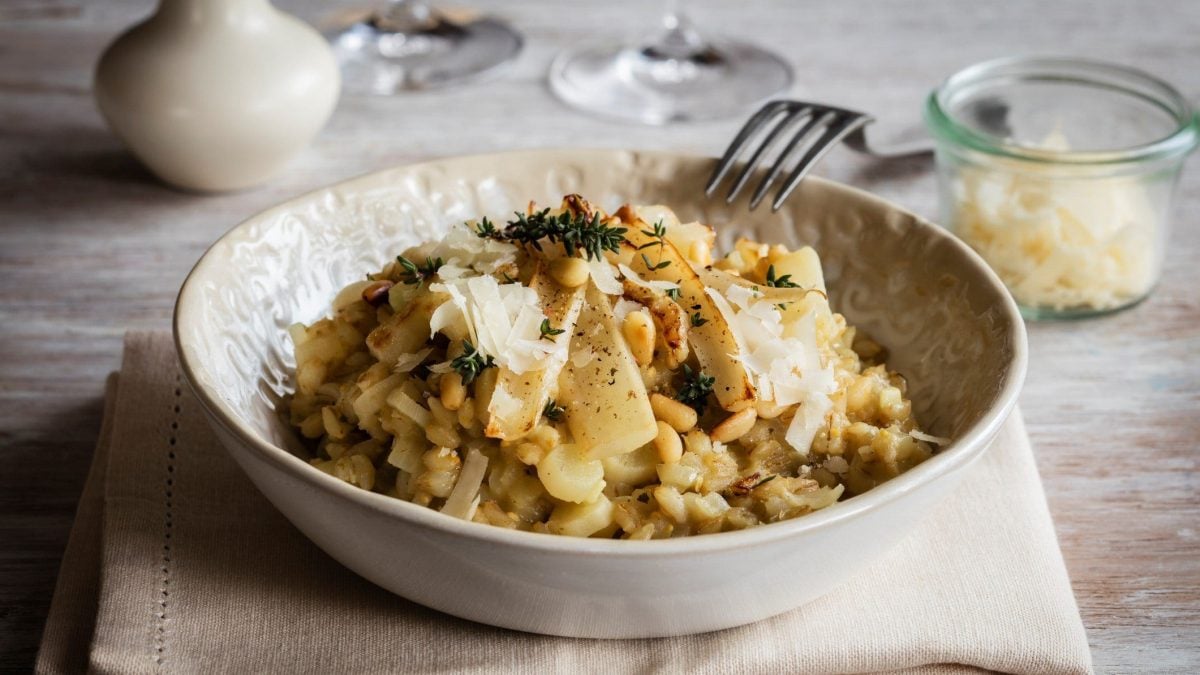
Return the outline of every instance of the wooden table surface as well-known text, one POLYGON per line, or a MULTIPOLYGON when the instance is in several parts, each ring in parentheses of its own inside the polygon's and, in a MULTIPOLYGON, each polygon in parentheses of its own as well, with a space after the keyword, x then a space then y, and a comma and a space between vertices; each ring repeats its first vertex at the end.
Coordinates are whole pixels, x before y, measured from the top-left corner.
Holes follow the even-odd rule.
MULTIPOLYGON (((324 133, 285 173, 261 189, 204 197, 169 190, 145 173, 106 129, 90 96, 91 69, 104 45, 123 27, 151 11, 151 0, 5 0, 0 5, 0 460, 0 671, 30 666, 100 421, 103 377, 119 365, 122 334, 129 329, 168 329, 175 293, 188 269, 210 242, 245 217, 285 198, 357 174, 422 158, 523 147, 578 146, 661 148, 718 153, 739 120, 649 129, 590 119, 556 103, 544 84, 548 62, 562 47, 589 36, 635 34, 656 22, 657 2, 477 2, 511 19, 527 36, 527 48, 513 68, 492 82, 434 93, 385 98, 344 98, 324 133)), ((1180 186, 1164 279, 1152 298, 1130 311, 1093 321, 1031 325, 1031 369, 1021 401, 1099 672, 1200 672, 1200 226, 1200 168, 1193 157, 1180 186)), ((1039 3, 1031 0, 974 2, 724 2, 688 2, 700 26, 721 26, 783 53, 797 69, 796 95, 871 111, 881 117, 880 139, 915 127, 922 98, 942 77, 970 63, 1002 55, 1038 53, 1088 55, 1142 67, 1176 84, 1195 104, 1200 98, 1200 3, 1189 1, 1039 3)), ((882 194, 926 216, 935 216, 936 194, 928 163, 876 164, 838 149, 818 172, 882 194)), ((317 21, 331 9, 317 0, 276 0, 276 5, 317 21)))

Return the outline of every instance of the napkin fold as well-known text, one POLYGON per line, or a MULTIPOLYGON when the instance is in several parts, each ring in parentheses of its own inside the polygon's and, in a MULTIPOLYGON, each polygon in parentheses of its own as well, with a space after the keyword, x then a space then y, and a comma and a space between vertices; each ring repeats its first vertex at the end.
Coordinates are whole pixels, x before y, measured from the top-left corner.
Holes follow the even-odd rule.
POLYGON ((340 566, 301 535, 262 497, 220 446, 182 379, 169 333, 127 335, 122 370, 109 381, 104 425, 64 558, 36 666, 38 672, 448 672, 683 672, 840 673, 893 671, 933 673, 985 670, 1042 674, 1091 672, 1090 653, 1020 415, 1015 412, 988 453, 971 469, 962 486, 897 547, 837 590, 795 611, 745 627, 687 637, 613 641, 560 638, 519 633, 452 618, 390 594, 340 566))

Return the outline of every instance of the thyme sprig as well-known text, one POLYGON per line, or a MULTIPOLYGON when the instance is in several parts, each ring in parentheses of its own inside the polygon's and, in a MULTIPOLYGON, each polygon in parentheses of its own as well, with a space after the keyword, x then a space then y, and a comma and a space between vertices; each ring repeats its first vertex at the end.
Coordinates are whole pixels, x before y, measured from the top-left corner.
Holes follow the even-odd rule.
POLYGON ((677 286, 673 288, 666 289, 665 294, 672 299, 678 301, 680 298, 680 287, 677 286))
POLYGON ((602 259, 604 251, 617 252, 628 229, 617 227, 610 227, 604 224, 599 213, 595 213, 589 218, 586 213, 576 213, 568 211, 552 216, 548 208, 528 215, 517 212, 515 220, 509 221, 503 230, 481 228, 477 226, 476 231, 479 236, 527 245, 541 251, 543 240, 562 245, 569 256, 574 256, 581 251, 586 259, 602 259))
POLYGON ((543 320, 540 326, 540 335, 539 339, 544 339, 553 341, 555 337, 564 333, 565 329, 553 329, 548 318, 543 320))
POLYGON ((694 408, 699 412, 703 411, 708 395, 712 393, 715 382, 715 377, 706 375, 700 371, 693 371, 686 363, 683 367, 684 371, 684 383, 674 398, 694 408))
POLYGON ((481 238, 494 238, 499 232, 495 226, 487 217, 484 217, 475 224, 476 235, 481 238))
POLYGON ((767 271, 765 283, 768 287, 785 288, 797 288, 800 286, 790 280, 791 274, 786 274, 777 278, 774 265, 770 265, 767 271))
POLYGON ((651 262, 647 255, 643 253, 641 257, 648 270, 653 271, 664 268, 671 265, 671 260, 661 260, 656 264, 651 262))
POLYGON ((459 374, 464 385, 470 384, 481 372, 487 368, 495 366, 494 357, 480 353, 469 340, 463 340, 464 353, 451 361, 451 368, 459 374))
POLYGON ((653 225, 651 230, 641 230, 641 233, 656 240, 641 245, 636 249, 639 250, 655 246, 662 248, 665 243, 666 229, 661 219, 653 225))
POLYGON ((542 412, 543 416, 550 420, 555 422, 562 421, 565 416, 565 408, 559 405, 553 400, 548 400, 542 412))
POLYGON ((401 265, 402 269, 401 278, 402 282, 407 285, 417 285, 436 275, 439 268, 443 266, 445 261, 440 257, 435 258, 427 257, 423 265, 419 265, 401 255, 397 257, 397 263, 401 265))
POLYGON ((749 489, 753 490, 773 480, 778 477, 778 474, 773 474, 767 476, 756 483, 749 489))

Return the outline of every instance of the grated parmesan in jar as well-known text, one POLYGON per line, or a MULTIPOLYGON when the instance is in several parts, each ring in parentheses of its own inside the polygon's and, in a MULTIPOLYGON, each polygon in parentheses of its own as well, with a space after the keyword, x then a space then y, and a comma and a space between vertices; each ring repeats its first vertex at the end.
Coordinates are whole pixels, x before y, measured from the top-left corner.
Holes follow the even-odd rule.
MULTIPOLYGON (((1158 257, 1155 244, 1161 217, 1139 176, 1112 176, 1064 175, 1063 166, 1051 171, 1029 163, 1006 162, 985 167, 963 167, 951 185, 955 210, 951 217, 956 233, 986 259, 1022 306, 1059 310, 1078 308, 1101 310, 1121 307, 1146 295, 1157 279, 1158 257)), ((1068 146, 1060 134, 1053 134, 1042 143, 1043 149, 1066 153, 1068 146)))

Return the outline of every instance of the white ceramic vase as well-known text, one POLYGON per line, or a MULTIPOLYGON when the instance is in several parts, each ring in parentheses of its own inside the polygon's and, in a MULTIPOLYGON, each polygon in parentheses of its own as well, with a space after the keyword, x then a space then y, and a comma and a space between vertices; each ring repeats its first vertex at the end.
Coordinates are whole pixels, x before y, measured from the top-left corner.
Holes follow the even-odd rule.
POLYGON ((310 26, 272 7, 269 0, 161 0, 156 13, 120 36, 101 57, 95 74, 94 93, 98 106, 111 128, 146 166, 166 182, 192 191, 220 191, 244 188, 266 181, 313 138, 329 117, 338 96, 340 81, 337 65, 327 42, 310 26))

